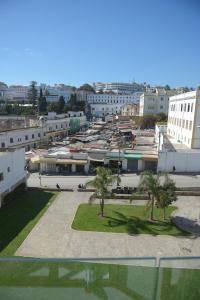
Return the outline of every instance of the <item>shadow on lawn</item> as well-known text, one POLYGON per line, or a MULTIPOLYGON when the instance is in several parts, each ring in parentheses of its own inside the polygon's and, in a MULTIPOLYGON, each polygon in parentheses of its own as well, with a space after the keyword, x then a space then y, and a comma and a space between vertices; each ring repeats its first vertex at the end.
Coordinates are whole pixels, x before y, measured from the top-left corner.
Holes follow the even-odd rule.
POLYGON ((122 213, 115 211, 114 213, 116 214, 116 218, 110 217, 106 217, 108 220, 108 225, 106 226, 112 227, 125 226, 127 229, 128 234, 139 234, 144 233, 154 235, 165 234, 169 233, 170 235, 177 236, 181 236, 186 234, 188 234, 184 232, 176 233, 170 233, 171 229, 172 231, 175 225, 169 220, 170 221, 158 221, 152 222, 148 220, 141 219, 137 217, 133 216, 128 217, 122 213))
POLYGON ((54 194, 50 192, 45 192, 36 190, 29 192, 31 191, 24 192, 21 196, 17 196, 15 200, 4 207, 0 211, 0 252, 22 231, 29 222, 34 221, 34 219, 47 204, 54 194))

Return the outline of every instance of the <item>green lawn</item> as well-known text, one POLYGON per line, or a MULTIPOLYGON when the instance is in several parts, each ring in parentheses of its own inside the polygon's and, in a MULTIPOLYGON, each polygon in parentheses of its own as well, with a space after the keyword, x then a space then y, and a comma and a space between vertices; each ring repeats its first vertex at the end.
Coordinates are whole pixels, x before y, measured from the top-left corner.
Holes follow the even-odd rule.
POLYGON ((72 228, 78 230, 121 233, 138 234, 167 235, 171 235, 176 236, 187 235, 189 234, 177 228, 171 221, 170 216, 172 212, 177 208, 172 206, 167 208, 166 213, 167 220, 163 221, 162 217, 163 213, 161 209, 155 208, 155 218, 157 221, 153 223, 148 220, 149 213, 150 212, 146 210, 146 206, 122 205, 117 205, 109 204, 105 205, 105 217, 101 218, 98 214, 99 214, 99 205, 95 204, 81 204, 78 208, 77 212, 72 225, 72 228))
POLYGON ((47 209, 56 196, 56 193, 40 191, 28 191, 23 193, 23 195, 19 196, 12 202, 6 207, 3 207, 0 211, 0 256, 12 256, 25 239, 29 233, 47 209))

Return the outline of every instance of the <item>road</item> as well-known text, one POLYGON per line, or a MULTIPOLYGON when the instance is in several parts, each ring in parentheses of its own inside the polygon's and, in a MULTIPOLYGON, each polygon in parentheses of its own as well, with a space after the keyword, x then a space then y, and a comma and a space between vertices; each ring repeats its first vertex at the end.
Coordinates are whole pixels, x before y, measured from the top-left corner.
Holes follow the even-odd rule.
MULTIPOLYGON (((59 184, 61 188, 77 188, 78 184, 84 184, 94 178, 94 176, 81 176, 77 175, 59 176, 50 176, 42 175, 41 178, 41 186, 46 187, 55 188, 57 183, 59 184)), ((176 182, 176 186, 179 187, 200 187, 200 175, 175 175, 173 174, 169 176, 176 182)), ((121 184, 124 185, 128 186, 135 187, 138 185, 140 176, 136 174, 123 174, 121 177, 121 184)), ((31 187, 40 187, 39 173, 31 173, 27 181, 28 186, 31 187)))

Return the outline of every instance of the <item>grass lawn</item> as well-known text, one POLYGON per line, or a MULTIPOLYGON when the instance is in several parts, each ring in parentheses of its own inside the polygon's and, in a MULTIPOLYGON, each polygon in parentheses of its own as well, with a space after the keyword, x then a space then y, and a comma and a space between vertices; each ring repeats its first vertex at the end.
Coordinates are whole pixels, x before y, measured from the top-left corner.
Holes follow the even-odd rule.
POLYGON ((111 232, 118 233, 141 234, 164 235, 171 235, 176 236, 189 235, 189 234, 177 228, 171 221, 170 216, 172 212, 177 208, 172 206, 171 206, 166 209, 166 219, 164 222, 162 218, 163 214, 162 210, 155 207, 154 214, 157 221, 153 223, 148 220, 149 213, 146 209, 146 206, 123 205, 107 204, 105 206, 105 218, 98 217, 99 211, 99 205, 95 204, 81 204, 78 208, 72 225, 72 229, 88 231, 111 232))
POLYGON ((47 209, 54 199, 56 195, 56 193, 40 191, 28 191, 23 193, 23 195, 19 196, 12 202, 6 207, 2 208, 0 211, 0 256, 13 256, 16 251, 25 239, 29 233, 36 224, 47 209))

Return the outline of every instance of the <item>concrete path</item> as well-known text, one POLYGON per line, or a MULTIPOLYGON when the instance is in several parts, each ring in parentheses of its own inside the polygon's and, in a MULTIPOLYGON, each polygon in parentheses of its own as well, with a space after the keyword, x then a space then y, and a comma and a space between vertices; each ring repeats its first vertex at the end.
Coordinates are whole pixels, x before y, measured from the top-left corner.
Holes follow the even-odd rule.
MULTIPOLYGON (((79 203, 87 202, 90 194, 89 193, 67 192, 62 192, 53 203, 28 236, 16 253, 16 255, 21 256, 47 258, 52 258, 107 257, 120 257, 171 256, 200 256, 200 238, 188 238, 165 236, 137 235, 133 236, 126 234, 77 231, 70 228, 79 203)), ((200 197, 186 197, 182 203, 181 197, 177 202, 178 207, 184 207, 186 200, 200 203, 200 197)))
POLYGON ((177 201, 175 205, 179 208, 173 214, 173 220, 175 224, 184 230, 188 231, 196 235, 200 236, 200 197, 195 196, 191 197, 185 196, 181 196, 181 201, 177 201))

